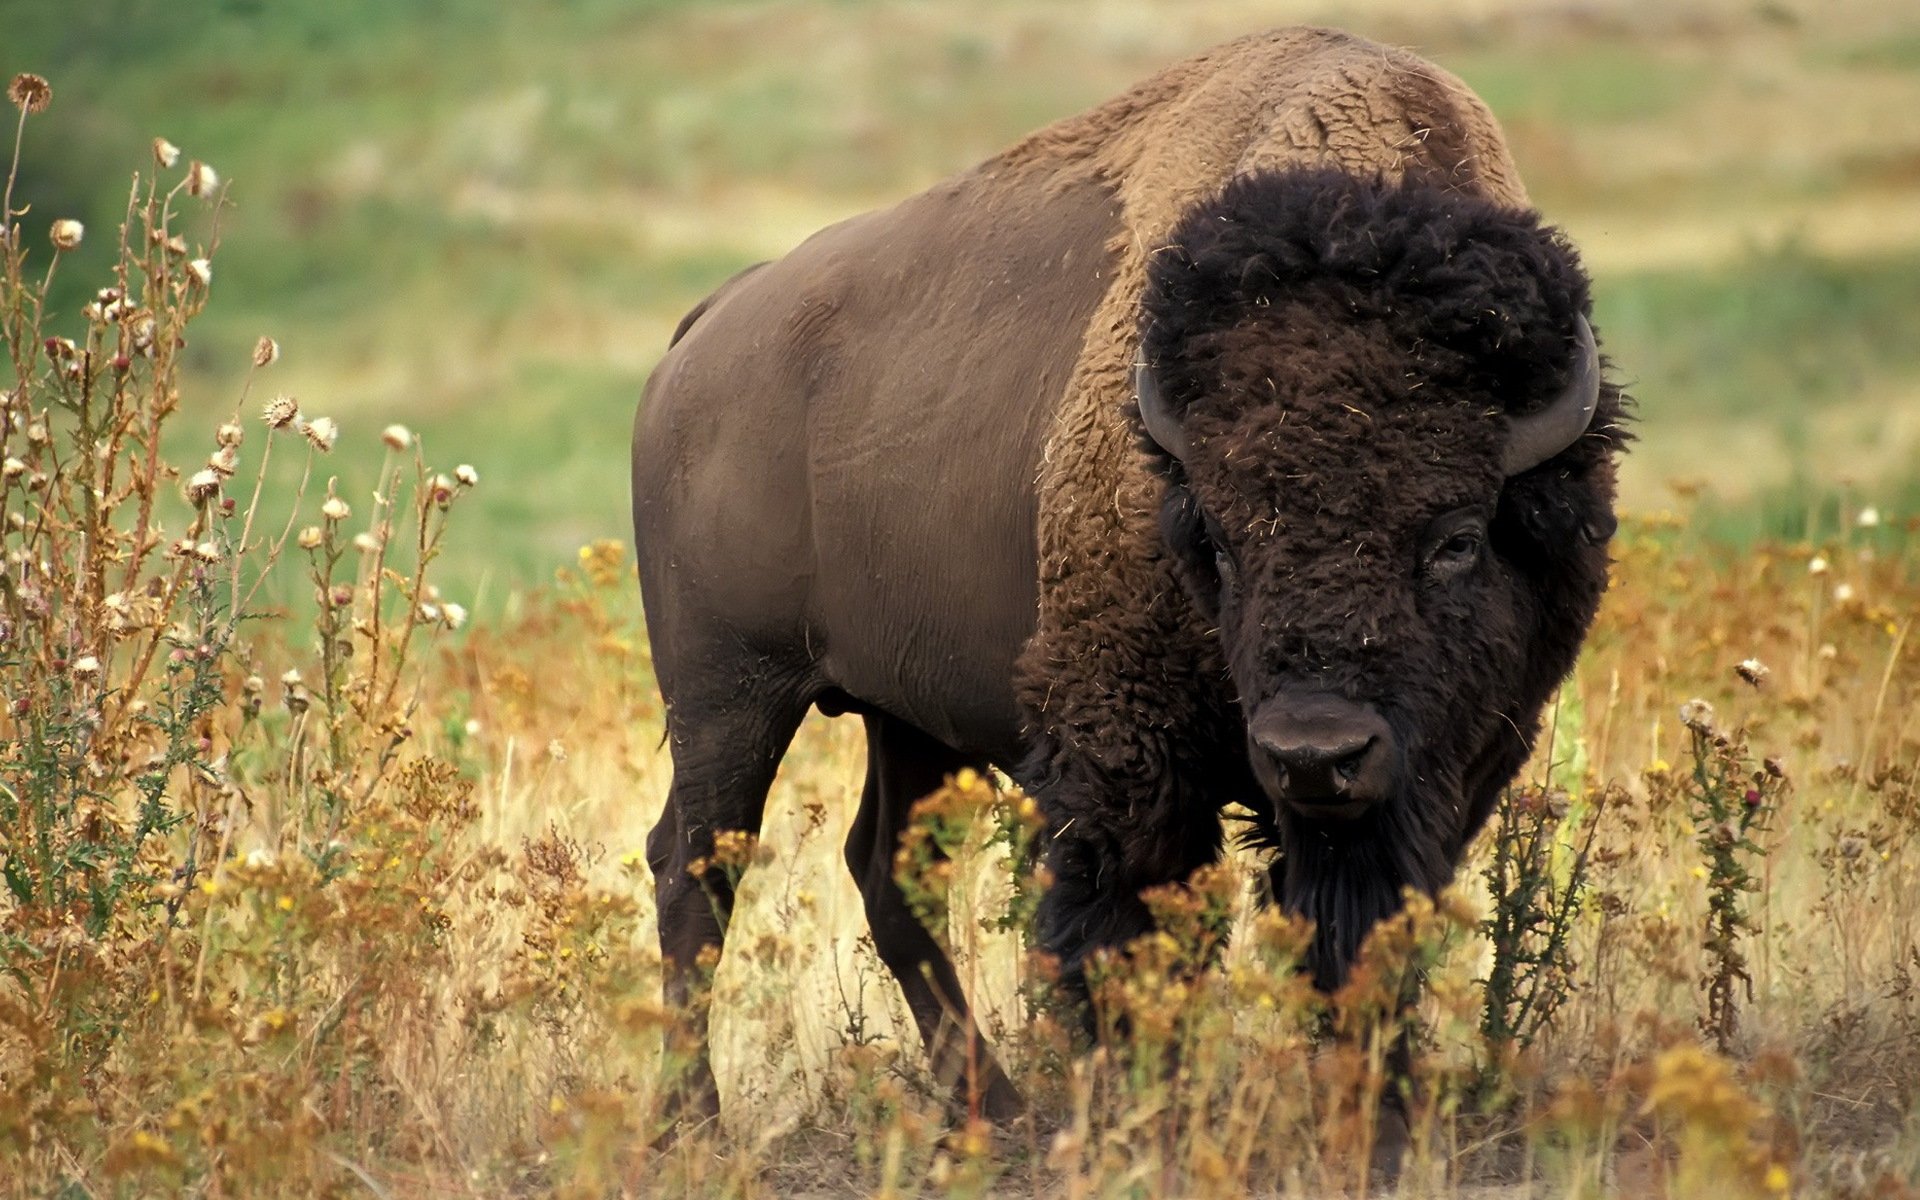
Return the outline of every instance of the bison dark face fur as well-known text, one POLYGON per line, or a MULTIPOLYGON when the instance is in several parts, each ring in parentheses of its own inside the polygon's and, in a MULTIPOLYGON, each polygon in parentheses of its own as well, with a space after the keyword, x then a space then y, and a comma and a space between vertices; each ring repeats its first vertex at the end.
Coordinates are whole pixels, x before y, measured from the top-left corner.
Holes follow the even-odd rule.
POLYGON ((1605 585, 1611 518, 1610 440, 1618 438, 1619 396, 1599 383, 1584 277, 1569 247, 1529 215, 1425 187, 1390 186, 1331 172, 1244 178, 1192 213, 1151 264, 1138 377, 1147 435, 1167 481, 1162 527, 1186 592, 1215 625, 1242 725, 1257 839, 1277 850, 1274 895, 1317 923, 1312 969, 1321 988, 1336 986, 1369 928, 1398 908, 1404 887, 1432 892, 1444 885, 1503 787, 1527 756, 1543 705, 1572 662, 1605 585))

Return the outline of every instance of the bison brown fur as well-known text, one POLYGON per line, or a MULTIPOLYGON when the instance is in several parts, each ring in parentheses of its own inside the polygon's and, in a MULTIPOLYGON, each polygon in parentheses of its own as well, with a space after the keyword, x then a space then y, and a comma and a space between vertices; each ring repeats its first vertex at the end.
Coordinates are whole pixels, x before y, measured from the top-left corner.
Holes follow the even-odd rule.
POLYGON ((1570 332, 1590 301, 1575 253, 1531 213, 1431 187, 1307 169, 1243 177, 1191 211, 1150 263, 1142 317, 1142 355, 1189 438, 1184 461, 1145 441, 1167 482, 1161 524, 1184 590, 1216 627, 1232 707, 1211 712, 1218 728, 1183 723, 1179 736, 1218 755, 1213 769, 1185 773, 1155 807, 1116 808, 1112 783, 1076 791, 1074 766, 1034 765, 1056 836, 1045 937, 1066 962, 1147 928, 1137 881, 1161 873, 1170 842, 1181 860, 1210 858, 1220 844, 1220 806, 1240 801, 1255 813, 1254 839, 1275 849, 1274 895, 1317 925, 1311 964, 1320 987, 1335 987, 1368 929, 1398 908, 1403 889, 1438 890, 1530 749, 1544 702, 1571 665, 1605 587, 1620 396, 1606 388, 1589 435, 1542 467, 1508 482, 1500 470, 1505 414, 1524 412, 1560 391, 1571 369, 1570 332), (1246 730, 1277 695, 1330 694, 1377 710, 1393 748, 1386 796, 1350 820, 1305 814, 1276 795, 1246 730), (1098 830, 1090 846, 1074 830, 1098 830))
MULTIPOLYGON (((1463 83, 1419 58, 1326 29, 1259 33, 1196 56, 901 203, 842 222, 724 285, 686 317, 647 385, 632 443, 635 550, 675 774, 650 842, 669 997, 687 999, 697 965, 724 940, 733 885, 710 861, 717 832, 758 829, 775 769, 808 709, 859 714, 868 731, 868 774, 845 847, 877 949, 900 986, 940 1075, 989 1115, 1014 1112, 1019 1098, 974 1028, 954 965, 908 907, 894 876, 895 848, 915 802, 960 768, 1003 767, 1041 803, 1051 874, 1039 931, 1073 983, 1089 955, 1149 929, 1142 889, 1180 881, 1222 853, 1224 810, 1239 804, 1275 855, 1272 894, 1318 924, 1310 965, 1320 987, 1337 985, 1366 931, 1411 889, 1440 888, 1532 745, 1548 695, 1571 665, 1604 588, 1622 397, 1601 382, 1586 280, 1571 248, 1532 214, 1496 123, 1463 83)), ((691 1085, 708 1110, 718 1099, 703 1057, 691 1085)), ((704 1007, 688 1005, 689 1033, 704 1039, 704 1007)))

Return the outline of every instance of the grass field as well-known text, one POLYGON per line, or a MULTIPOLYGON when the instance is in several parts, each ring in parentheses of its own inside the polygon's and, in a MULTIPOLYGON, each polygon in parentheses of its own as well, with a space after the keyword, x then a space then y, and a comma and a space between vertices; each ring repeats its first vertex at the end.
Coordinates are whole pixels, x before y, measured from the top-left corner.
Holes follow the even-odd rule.
MULTIPOLYGON (((374 466, 370 425, 403 413, 447 459, 473 461, 502 485, 482 500, 489 538, 448 548, 460 576, 496 597, 544 577, 580 542, 624 531, 624 464, 606 448, 626 428, 640 384, 681 312, 738 266, 782 252, 821 224, 904 195, 1212 40, 1285 19, 1327 20, 1415 46, 1463 75, 1499 112, 1539 204, 1577 236, 1598 276, 1602 330, 1640 400, 1645 436, 1627 471, 1632 506, 1664 507, 1671 476, 1701 477, 1736 506, 1714 517, 1729 533, 1786 532, 1815 495, 1845 482, 1882 504, 1913 497, 1920 349, 1910 333, 1920 306, 1920 69, 1914 61, 1915 17, 1901 4, 1682 6, 1665 16, 1626 2, 1569 8, 1488 2, 1453 15, 1405 4, 994 3, 484 3, 176 6, 128 0, 73 6, 0 2, 8 33, 0 69, 59 74, 66 98, 27 147, 28 200, 110 230, 124 201, 126 174, 160 133, 233 180, 219 295, 192 350, 195 400, 210 417, 236 387, 255 337, 270 332, 287 348, 280 384, 361 432, 339 469, 364 477, 374 466)), ((55 305, 71 316, 108 247, 89 244, 55 305)))
MULTIPOLYGON (((11 571, 0 663, 0 1195, 1333 1195, 1351 1186, 1369 1140, 1384 1017, 1330 1038, 1285 966, 1298 932, 1250 912, 1243 870, 1200 882, 1125 996, 1139 1052, 1075 1058, 1033 998, 1040 980, 998 918, 1028 886, 987 843, 1018 806, 961 784, 939 798, 958 859, 944 930, 1035 1113, 1001 1132, 954 1120, 932 1092, 898 994, 862 937, 861 902, 838 857, 864 761, 857 723, 813 719, 783 767, 713 991, 716 1063, 729 1118, 653 1150, 680 1052, 659 999, 650 884, 639 852, 668 776, 625 538, 625 436, 640 384, 682 311, 722 277, 835 219, 907 193, 1191 50, 1257 26, 1311 17, 1414 46, 1464 76, 1498 110, 1538 205, 1573 232, 1596 275, 1601 333, 1641 406, 1613 592, 1541 753, 1449 899, 1384 946, 1371 982, 1423 965, 1426 1092, 1405 1191, 1419 1195, 1905 1196, 1920 1192, 1920 685, 1911 638, 1920 581, 1920 15, 1904 4, 1472 5, 1441 12, 1400 0, 1343 4, 695 2, 47 4, 0 0, 0 78, 31 69, 53 80, 53 104, 28 119, 19 179, 30 271, 8 275, 5 313, 35 292, 53 218, 84 220, 86 239, 60 260, 37 337, 8 317, 10 350, 59 437, 9 419, 7 451, 53 483, 6 491, 11 571), (111 388, 126 495, 103 509, 47 456, 116 426, 78 411, 40 336, 130 338, 129 325, 80 311, 111 278, 130 180, 160 134, 228 185, 210 287, 133 234, 133 278, 153 281, 161 328, 192 328, 179 355, 142 352, 111 388), (188 477, 245 390, 232 515, 179 502, 180 480, 144 463, 146 416, 177 388, 182 409, 151 428, 188 477), (343 428, 331 455, 254 418, 281 391, 343 428), (232 601, 256 579, 300 616, 235 625, 232 601), (1181 968, 1208 948, 1211 914, 1236 930, 1217 971, 1181 968), (145 496, 188 549, 133 536, 145 496), (277 362, 250 367, 261 334, 279 339, 277 362), (322 511, 330 473, 347 513, 322 511)), ((182 194, 163 216, 191 242, 212 236, 215 207, 182 194)))

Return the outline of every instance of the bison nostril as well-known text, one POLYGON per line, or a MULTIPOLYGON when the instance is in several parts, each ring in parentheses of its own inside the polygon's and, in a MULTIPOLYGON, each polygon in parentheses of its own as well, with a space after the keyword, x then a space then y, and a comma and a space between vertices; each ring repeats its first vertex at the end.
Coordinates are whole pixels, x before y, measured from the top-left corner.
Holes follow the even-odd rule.
POLYGON ((1376 739, 1370 737, 1361 742, 1336 752, 1334 767, 1336 773, 1343 782, 1350 782, 1359 774, 1367 754, 1372 747, 1376 739))
POLYGON ((1283 787, 1311 791, 1343 792, 1361 771, 1376 738, 1368 736, 1343 740, 1333 744, 1317 742, 1293 742, 1278 738, 1260 737, 1257 743, 1273 757, 1283 787))

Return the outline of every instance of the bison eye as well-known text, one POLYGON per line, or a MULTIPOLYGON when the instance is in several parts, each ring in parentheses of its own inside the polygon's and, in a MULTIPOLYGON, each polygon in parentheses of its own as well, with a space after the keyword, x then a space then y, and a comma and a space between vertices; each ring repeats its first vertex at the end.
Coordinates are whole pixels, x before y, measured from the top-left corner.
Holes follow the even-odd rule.
POLYGON ((1486 532, 1484 519, 1476 513, 1450 514, 1435 524, 1428 550, 1423 559, 1423 570, 1438 581, 1451 580, 1471 569, 1479 559, 1485 546, 1486 532))

